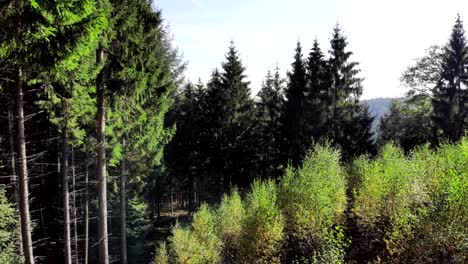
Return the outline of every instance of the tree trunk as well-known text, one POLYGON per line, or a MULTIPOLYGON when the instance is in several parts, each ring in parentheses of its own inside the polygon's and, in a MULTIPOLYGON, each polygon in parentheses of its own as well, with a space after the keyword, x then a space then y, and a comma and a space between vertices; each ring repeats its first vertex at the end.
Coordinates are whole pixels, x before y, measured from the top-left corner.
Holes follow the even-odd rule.
MULTIPOLYGON (((121 163, 121 167, 120 190, 120 217, 121 227, 120 225, 121 233, 121 263, 123 264, 127 264, 127 253, 126 230, 126 171, 125 156, 124 154, 121 163)), ((122 148, 125 148, 125 138, 122 143, 122 148)))
POLYGON ((173 194, 173 190, 172 185, 171 183, 170 192, 170 199, 171 211, 171 215, 175 214, 174 213, 174 207, 173 194))
MULTIPOLYGON (((97 168, 98 190, 98 210, 99 222, 98 226, 99 244, 99 264, 109 264, 108 247, 108 237, 107 214, 107 184, 106 165, 105 142, 105 131, 106 121, 105 117, 106 113, 105 104, 105 97, 103 79, 102 73, 100 73, 96 81, 97 97, 97 168)), ((97 64, 99 65, 103 61, 104 53, 102 45, 97 52, 97 64)))
POLYGON ((62 174, 62 194, 63 204, 64 230, 65 250, 64 248, 65 256, 65 264, 72 264, 71 251, 71 241, 70 218, 69 198, 68 181, 68 164, 69 150, 67 142, 67 137, 66 130, 64 127, 62 134, 62 166, 61 170, 62 174))
POLYGON ((76 188, 75 157, 74 149, 72 146, 71 153, 71 160, 72 180, 72 196, 73 216, 74 236, 74 240, 75 260, 75 264, 79 264, 78 243, 78 231, 77 218, 77 214, 76 195, 77 197, 76 188))
MULTIPOLYGON (((14 200, 16 203, 17 209, 17 213, 18 222, 21 223, 21 217, 19 208, 20 202, 18 191, 18 181, 16 171, 16 157, 14 137, 14 122, 13 103, 9 101, 8 106, 8 116, 9 136, 10 158, 11 180, 13 191, 14 200)), ((23 256, 23 247, 21 235, 18 239, 18 254, 23 256)))
POLYGON ((89 246, 89 186, 88 182, 89 178, 89 170, 88 161, 86 158, 85 163, 85 170, 84 174, 85 180, 84 178, 85 184, 85 191, 84 210, 84 264, 88 264, 89 246))
POLYGON ((29 208, 28 174, 27 166, 26 143, 25 139, 24 118, 23 100, 22 81, 22 71, 19 67, 16 83, 16 120, 17 130, 16 130, 18 149, 18 156, 17 169, 19 177, 20 206, 21 224, 21 230, 24 254, 26 264, 34 264, 34 259, 31 232, 29 208))

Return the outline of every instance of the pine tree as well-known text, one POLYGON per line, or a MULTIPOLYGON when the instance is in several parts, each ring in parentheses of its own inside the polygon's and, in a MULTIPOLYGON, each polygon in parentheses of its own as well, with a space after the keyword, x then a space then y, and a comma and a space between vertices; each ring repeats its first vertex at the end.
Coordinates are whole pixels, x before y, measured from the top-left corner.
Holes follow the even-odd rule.
POLYGON ((257 166, 257 170, 262 176, 265 179, 278 177, 280 173, 279 168, 281 164, 280 157, 280 149, 282 122, 281 117, 284 103, 283 92, 284 89, 283 82, 279 74, 279 69, 277 68, 273 77, 270 71, 268 72, 262 87, 258 95, 258 101, 256 105, 257 113, 255 125, 255 131, 258 135, 257 156, 260 164, 257 166))
POLYGON ((435 142, 439 141, 439 130, 443 139, 447 139, 453 142, 461 139, 467 126, 468 108, 468 90, 465 88, 468 81, 467 75, 468 55, 468 48, 462 21, 458 15, 448 44, 445 48, 442 65, 442 70, 440 75, 441 79, 433 90, 433 100, 434 114, 433 118, 435 126, 435 142))
MULTIPOLYGON (((72 5, 65 5, 58 3, 46 3, 34 1, 5 1, 0 8, 0 22, 3 26, 0 30, 0 59, 12 63, 15 72, 17 131, 18 157, 18 171, 20 178, 20 198, 22 237, 26 263, 34 263, 30 223, 28 193, 28 178, 26 152, 23 101, 24 82, 40 81, 48 71, 53 72, 55 78, 61 78, 61 73, 74 70, 78 67, 78 63, 82 56, 88 54, 93 48, 98 39, 102 29, 107 23, 106 15, 99 2, 81 1, 72 5)), ((70 238, 68 234, 65 238, 66 242, 66 254, 65 259, 66 263, 71 263, 70 238)))
POLYGON ((367 146, 370 139, 360 137, 363 135, 369 136, 366 131, 367 130, 365 125, 360 124, 362 120, 367 120, 366 114, 363 115, 359 99, 362 93, 362 79, 357 76, 360 70, 357 67, 359 63, 350 61, 352 52, 346 50, 347 44, 346 38, 342 33, 338 24, 334 29, 331 44, 329 67, 331 81, 328 93, 329 109, 329 113, 327 125, 329 138, 337 145, 341 147, 343 159, 348 160, 352 157, 359 154, 353 152, 363 146, 367 146))
POLYGON ((298 42, 295 52, 294 61, 292 64, 292 71, 288 73, 288 85, 285 93, 286 99, 284 106, 283 123, 284 138, 282 150, 285 156, 284 158, 284 162, 291 162, 293 166, 298 166, 301 162, 310 146, 308 143, 305 127, 306 120, 305 109, 305 104, 307 93, 306 66, 303 57, 301 44, 298 42))
POLYGON ((226 61, 222 63, 222 72, 214 71, 211 79, 207 86, 206 110, 207 120, 211 125, 208 135, 213 144, 209 151, 210 162, 213 166, 214 174, 221 173, 222 179, 218 178, 224 189, 229 190, 232 185, 248 186, 253 175, 253 170, 255 163, 252 158, 255 153, 249 141, 253 140, 251 136, 253 132, 254 104, 250 96, 249 82, 245 80, 245 69, 234 46, 232 41, 226 56, 226 61))
POLYGON ((327 63, 316 39, 313 44, 313 48, 309 54, 306 67, 307 71, 307 95, 305 103, 306 119, 306 124, 307 138, 309 138, 316 142, 326 135, 326 129, 325 125, 327 117, 328 104, 327 99, 327 93, 330 82, 328 67, 327 63))

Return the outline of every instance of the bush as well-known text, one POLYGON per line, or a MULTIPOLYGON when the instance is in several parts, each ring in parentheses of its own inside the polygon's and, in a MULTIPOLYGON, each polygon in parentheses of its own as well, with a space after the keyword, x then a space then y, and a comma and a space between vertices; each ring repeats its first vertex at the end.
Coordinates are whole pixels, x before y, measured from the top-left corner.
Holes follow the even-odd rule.
POLYGON ((354 163, 357 167, 359 182, 355 196, 355 201, 353 209, 361 237, 355 243, 360 245, 361 254, 366 254, 370 256, 368 260, 374 260, 378 259, 405 262, 428 263, 439 263, 466 262, 468 251, 468 175, 468 145, 465 138, 459 145, 443 145, 436 151, 432 151, 426 146, 419 147, 408 157, 404 156, 403 151, 392 145, 387 145, 376 160, 360 159, 354 163))
POLYGON ((169 264, 170 262, 170 260, 166 245, 166 243, 164 242, 157 247, 156 252, 155 258, 154 260, 154 264, 169 264))
MULTIPOLYGON (((318 259, 321 254, 325 254, 326 248, 330 249, 342 245, 344 241, 336 241, 343 237, 336 232, 339 228, 340 223, 343 218, 343 213, 346 207, 345 178, 344 173, 340 165, 340 152, 327 146, 321 146, 317 145, 314 150, 308 154, 302 166, 296 171, 289 167, 281 180, 279 204, 285 218, 286 226, 286 232, 288 236, 288 248, 290 252, 290 258, 302 258, 315 254, 318 259)), ((342 252, 342 248, 337 251, 342 252)))
POLYGON ((347 209, 345 172, 340 164, 339 152, 327 146, 318 146, 308 154, 302 166, 298 169, 287 168, 279 187, 272 181, 255 181, 244 201, 236 190, 225 196, 215 211, 204 204, 194 216, 191 226, 184 228, 177 224, 173 230, 169 253, 161 244, 155 260, 166 264, 170 254, 172 262, 189 264, 211 263, 344 263, 345 259, 351 263, 468 263, 468 139, 464 139, 459 145, 442 145, 436 152, 427 146, 419 147, 408 156, 399 148, 390 144, 385 146, 376 158, 361 157, 354 162, 348 176, 352 187, 350 202, 347 209), (348 241, 353 241, 348 249, 348 241))
POLYGON ((358 227, 360 232, 364 234, 362 244, 371 252, 374 258, 381 258, 396 253, 400 248, 405 246, 413 227, 415 220, 415 215, 412 209, 417 206, 418 199, 413 199, 419 194, 415 191, 420 188, 411 167, 411 163, 404 155, 403 151, 399 148, 390 144, 385 146, 376 160, 372 161, 362 158, 356 161, 355 166, 357 167, 359 183, 355 195, 354 207, 352 210, 356 217, 358 227))
POLYGON ((200 207, 199 211, 195 213, 191 227, 192 228, 183 228, 177 223, 173 230, 173 236, 170 240, 172 245, 173 254, 177 263, 194 264, 217 263, 221 263, 221 243, 216 234, 215 221, 215 217, 211 209, 205 204, 200 207))
POLYGON ((411 245, 408 249, 400 258, 405 261, 410 260, 418 262, 431 263, 468 263, 468 143, 466 137, 459 145, 443 145, 436 153, 420 150, 416 151, 414 155, 414 161, 421 163, 421 167, 424 167, 425 183, 425 192, 427 197, 426 206, 420 211, 424 212, 420 220, 411 245), (425 254, 420 254, 420 252, 425 252, 425 254))
POLYGON ((217 231, 222 243, 224 262, 232 263, 240 259, 240 254, 241 245, 240 241, 242 229, 242 225, 245 218, 245 209, 241 198, 236 189, 229 195, 224 195, 224 196, 216 214, 217 218, 217 231))
POLYGON ((275 183, 272 181, 263 182, 255 181, 252 186, 252 191, 246 196, 246 217, 243 225, 241 242, 242 244, 242 253, 243 263, 279 263, 281 255, 281 245, 283 237, 283 218, 277 204, 277 189, 275 183))

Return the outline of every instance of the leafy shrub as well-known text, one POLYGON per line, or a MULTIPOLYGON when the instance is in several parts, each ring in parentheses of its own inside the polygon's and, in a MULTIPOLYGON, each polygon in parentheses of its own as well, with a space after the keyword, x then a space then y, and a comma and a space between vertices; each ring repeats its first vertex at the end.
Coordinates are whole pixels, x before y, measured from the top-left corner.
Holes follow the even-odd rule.
POLYGON ((166 243, 164 242, 157 247, 156 252, 155 258, 154 260, 154 264, 169 264, 170 262, 170 260, 166 245, 166 243))
POLYGON ((399 148, 390 144, 385 146, 376 160, 361 159, 357 160, 355 164, 357 168, 359 181, 358 188, 356 191, 353 212, 357 219, 357 224, 360 231, 364 236, 363 242, 373 254, 377 258, 387 254, 393 254, 397 252, 400 246, 404 246, 410 235, 415 221, 415 212, 411 209, 418 206, 414 204, 419 200, 413 198, 417 195, 418 186, 419 182, 415 180, 414 170, 411 167, 411 163, 404 155, 403 151, 399 148))
POLYGON ((177 224, 173 230, 173 236, 170 240, 172 244, 173 255, 174 255, 177 263, 194 264, 217 263, 221 263, 221 243, 216 234, 215 221, 215 217, 211 209, 205 204, 200 207, 199 211, 195 213, 191 227, 192 228, 184 228, 177 224))
POLYGON ((379 259, 391 261, 426 263, 440 263, 465 262, 468 258, 468 175, 468 145, 465 138, 459 145, 444 145, 436 151, 431 150, 426 146, 419 147, 408 157, 404 156, 402 150, 392 145, 385 146, 382 152, 376 160, 360 159, 355 162, 359 173, 359 183, 356 192, 353 210, 361 235, 361 239, 355 243, 361 244, 361 253, 366 251, 371 255, 373 260, 379 259))
POLYGON ((243 225, 241 242, 242 244, 242 253, 243 263, 279 263, 281 255, 281 244, 283 237, 283 218, 277 204, 277 189, 274 181, 259 182, 261 181, 255 181, 252 186, 252 191, 246 196, 246 217, 243 225))
POLYGON ((235 190, 229 195, 224 195, 216 214, 217 220, 217 233, 221 240, 223 249, 223 258, 225 262, 232 263, 241 258, 239 254, 241 247, 240 239, 242 231, 242 225, 246 214, 243 202, 237 190, 235 190))
MULTIPOLYGON (((337 241, 338 235, 333 227, 339 225, 346 207, 345 178, 344 173, 340 165, 340 152, 327 146, 321 146, 317 145, 314 151, 310 152, 306 158, 302 166, 296 172, 292 168, 288 168, 281 181, 279 194, 280 194, 279 204, 285 218, 286 226, 286 231, 289 243, 288 247, 293 256, 302 257, 314 254, 319 258, 326 248, 332 248, 331 241, 336 245, 341 245, 344 241, 337 241)), ((342 248, 337 250, 341 252, 342 248)))
POLYGON ((414 153, 414 163, 419 162, 424 169, 425 181, 425 192, 427 197, 426 206, 420 211, 424 212, 421 218, 413 240, 411 246, 400 258, 404 261, 412 260, 416 262, 433 263, 466 263, 468 260, 468 142, 465 137, 459 145, 444 145, 436 152, 430 152, 423 150, 419 150, 414 153), (424 255, 419 253, 424 251, 424 255))

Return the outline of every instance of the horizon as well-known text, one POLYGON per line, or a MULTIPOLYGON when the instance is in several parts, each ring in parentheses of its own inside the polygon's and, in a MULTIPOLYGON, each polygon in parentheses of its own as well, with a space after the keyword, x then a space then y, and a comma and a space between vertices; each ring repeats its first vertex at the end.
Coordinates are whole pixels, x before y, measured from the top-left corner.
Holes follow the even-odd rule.
POLYGON ((317 38, 324 55, 328 55, 329 41, 334 26, 339 23, 349 43, 347 49, 354 53, 350 60, 358 62, 364 89, 361 99, 386 98, 402 97, 407 90, 400 85, 400 77, 406 68, 414 63, 415 59, 424 55, 426 49, 433 45, 446 45, 458 12, 463 20, 468 18, 468 2, 459 0, 450 0, 442 5, 439 1, 426 1, 420 0, 408 2, 401 0, 379 3, 369 0, 350 1, 336 0, 318 3, 314 1, 292 0, 285 6, 280 1, 244 0, 234 2, 207 0, 182 0, 178 1, 162 0, 154 3, 155 7, 162 10, 163 17, 170 29, 175 43, 188 65, 185 73, 186 81, 197 82, 199 78, 206 84, 213 69, 220 67, 228 48, 230 41, 234 41, 235 45, 246 68, 247 77, 250 82, 251 95, 255 96, 259 90, 268 70, 273 70, 277 65, 283 78, 291 66, 297 41, 301 41, 304 58, 308 55, 314 39, 317 38))

